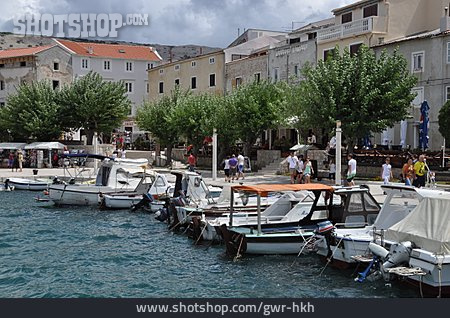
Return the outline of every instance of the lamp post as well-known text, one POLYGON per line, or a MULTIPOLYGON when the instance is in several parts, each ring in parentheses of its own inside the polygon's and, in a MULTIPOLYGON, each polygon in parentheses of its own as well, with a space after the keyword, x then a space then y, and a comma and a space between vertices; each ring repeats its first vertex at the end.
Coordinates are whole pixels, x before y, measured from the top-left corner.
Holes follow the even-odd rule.
POLYGON ((335 181, 336 185, 341 185, 342 180, 341 179, 342 171, 341 173, 342 163, 341 161, 342 157, 342 152, 341 154, 342 148, 342 136, 341 121, 337 120, 339 121, 336 121, 336 156, 335 160, 336 164, 336 174, 335 181))
POLYGON ((212 137, 213 143, 212 148, 212 179, 215 181, 217 178, 217 131, 214 127, 213 131, 213 135, 212 137))
POLYGON ((442 149, 442 166, 444 169, 445 165, 445 157, 446 143, 446 139, 444 138, 442 149))

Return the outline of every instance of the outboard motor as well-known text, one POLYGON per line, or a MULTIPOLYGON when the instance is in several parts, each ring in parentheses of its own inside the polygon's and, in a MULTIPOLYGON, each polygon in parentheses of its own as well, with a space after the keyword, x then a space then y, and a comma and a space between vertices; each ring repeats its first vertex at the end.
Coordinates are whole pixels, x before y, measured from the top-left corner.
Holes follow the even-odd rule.
POLYGON ((155 219, 161 222, 163 222, 167 221, 169 217, 169 213, 167 208, 163 208, 155 212, 155 219))
POLYGON ((317 223, 317 228, 315 231, 315 233, 324 237, 326 242, 328 251, 327 256, 327 260, 331 257, 333 253, 331 247, 332 235, 335 228, 331 222, 332 221, 327 220, 322 222, 317 223))
POLYGON ((405 241, 407 242, 403 242, 396 244, 394 244, 391 246, 389 254, 386 259, 382 266, 382 270, 389 268, 395 267, 408 262, 412 248, 412 243, 409 241, 405 241))

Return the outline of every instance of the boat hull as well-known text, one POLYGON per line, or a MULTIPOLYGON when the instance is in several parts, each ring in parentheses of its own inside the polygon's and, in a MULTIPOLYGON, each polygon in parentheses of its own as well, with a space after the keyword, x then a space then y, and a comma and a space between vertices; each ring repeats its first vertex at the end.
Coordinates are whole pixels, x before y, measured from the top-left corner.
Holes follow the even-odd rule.
POLYGON ((13 186, 15 190, 23 190, 36 191, 40 191, 47 190, 49 186, 49 183, 43 182, 33 181, 35 180, 17 179, 12 178, 8 180, 8 185, 13 186))
POLYGON ((142 201, 142 195, 130 196, 112 196, 105 194, 107 195, 103 195, 104 204, 106 208, 111 209, 129 209, 131 208, 138 203, 142 201))
POLYGON ((94 205, 98 205, 100 201, 100 193, 105 194, 114 192, 114 190, 107 187, 87 186, 66 186, 50 186, 49 191, 49 198, 57 205, 74 205, 81 206, 94 205))

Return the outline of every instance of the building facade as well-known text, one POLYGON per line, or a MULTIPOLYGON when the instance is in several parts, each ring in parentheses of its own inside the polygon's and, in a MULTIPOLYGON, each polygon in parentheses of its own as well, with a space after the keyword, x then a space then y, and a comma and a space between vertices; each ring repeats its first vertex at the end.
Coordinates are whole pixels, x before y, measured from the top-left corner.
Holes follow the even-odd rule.
POLYGON ((152 48, 148 46, 94 43, 86 42, 77 42, 57 39, 56 43, 60 46, 72 54, 72 67, 74 79, 81 77, 92 71, 99 73, 105 80, 117 82, 122 81, 127 89, 127 93, 132 105, 128 119, 123 124, 121 129, 135 134, 144 133, 135 122, 135 117, 137 109, 148 97, 150 86, 148 79, 147 71, 152 68, 156 67, 160 64, 162 60, 158 53, 152 48))
POLYGON ((190 90, 193 94, 210 93, 220 95, 225 94, 225 56, 223 51, 218 51, 184 60, 174 62, 158 66, 148 71, 149 93, 148 98, 153 101, 159 100, 163 95, 169 95, 177 87, 183 90, 190 90))
POLYGON ((445 8, 450 3, 446 0, 369 0, 358 1, 350 5, 332 10, 335 20, 333 25, 318 31, 317 38, 317 59, 324 59, 337 45, 341 51, 347 47, 352 52, 356 52, 362 44, 370 47, 425 31, 431 31, 439 27, 440 19, 443 14, 445 8))
POLYGON ((226 92, 232 92, 236 88, 243 84, 248 83, 255 81, 259 82, 260 81, 268 79, 268 59, 267 50, 264 51, 256 53, 250 56, 241 59, 226 63, 226 72, 225 76, 226 88, 225 86, 226 92))
POLYGON ((73 77, 72 56, 65 50, 55 45, 43 46, 27 48, 10 49, 0 51, 0 107, 5 106, 7 102, 8 95, 15 93, 19 84, 28 83, 39 80, 49 80, 55 89, 72 82, 73 77))

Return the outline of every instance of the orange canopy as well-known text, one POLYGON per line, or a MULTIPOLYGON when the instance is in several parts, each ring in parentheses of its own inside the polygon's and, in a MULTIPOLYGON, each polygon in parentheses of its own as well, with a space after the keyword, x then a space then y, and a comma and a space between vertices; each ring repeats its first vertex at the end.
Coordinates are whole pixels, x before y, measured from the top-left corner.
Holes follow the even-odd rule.
POLYGON ((268 193, 273 192, 298 191, 327 191, 331 192, 335 189, 332 187, 327 185, 316 183, 311 183, 309 184, 269 184, 247 185, 239 185, 231 187, 233 191, 240 191, 254 193, 264 197, 268 196, 268 193))

